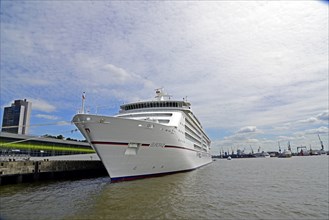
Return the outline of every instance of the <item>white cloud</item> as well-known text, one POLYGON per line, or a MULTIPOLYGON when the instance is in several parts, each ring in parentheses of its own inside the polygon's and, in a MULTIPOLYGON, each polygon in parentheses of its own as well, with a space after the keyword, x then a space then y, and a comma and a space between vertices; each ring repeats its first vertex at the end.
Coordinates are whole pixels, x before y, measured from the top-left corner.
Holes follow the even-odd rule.
POLYGON ((278 141, 288 141, 295 140, 295 137, 291 136, 278 136, 278 141))
POLYGON ((328 123, 329 118, 329 114, 328 110, 325 111, 317 115, 316 118, 319 120, 324 121, 328 123))
POLYGON ((206 129, 215 130, 211 135, 214 142, 225 140, 225 144, 237 142, 241 143, 256 140, 269 146, 275 144, 279 136, 287 136, 323 125, 328 122, 328 111, 323 112, 328 106, 328 9, 318 2, 259 2, 255 1, 237 2, 208 1, 204 2, 75 2, 70 1, 64 2, 48 1, 37 3, 32 1, 25 4, 18 4, 14 2, 1 1, 1 106, 18 97, 33 97, 33 109, 48 113, 57 111, 59 119, 71 114, 80 106, 80 93, 86 91, 89 105, 97 106, 107 104, 117 107, 124 102, 141 100, 154 97, 153 89, 162 86, 175 98, 180 99, 186 96, 192 104, 192 108, 206 129), (224 137, 216 131, 226 131, 224 137))
POLYGON ((124 69, 117 67, 112 64, 107 64, 103 66, 102 69, 109 74, 109 77, 113 79, 111 80, 122 82, 124 83, 125 82, 132 80, 132 75, 128 74, 124 69))
POLYGON ((305 120, 300 120, 301 123, 314 123, 318 121, 318 119, 314 117, 311 117, 305 120))
POLYGON ((22 84, 28 84, 32 86, 46 86, 51 84, 52 83, 48 80, 46 79, 38 79, 32 78, 28 76, 25 76, 20 75, 16 76, 17 78, 21 83, 22 84))
POLYGON ((257 126, 247 126, 242 128, 236 133, 254 133, 258 131, 256 127, 257 126))
POLYGON ((113 86, 118 87, 116 86, 128 85, 132 86, 141 85, 146 85, 151 83, 146 79, 134 73, 108 62, 106 59, 99 57, 90 57, 85 54, 77 54, 75 58, 72 62, 77 70, 74 78, 80 83, 88 88, 99 88, 113 86))
POLYGON ((72 124, 68 121, 60 121, 55 124, 57 125, 61 125, 62 126, 66 125, 70 125, 72 124))
POLYGON ((60 118, 54 115, 40 114, 36 114, 35 117, 40 118, 41 118, 52 120, 56 120, 60 118))
POLYGON ((53 105, 44 100, 38 99, 37 99, 30 98, 26 100, 33 102, 32 103, 32 109, 35 110, 36 110, 49 113, 52 112, 56 111, 56 107, 53 105))
POLYGON ((328 110, 324 111, 318 114, 314 117, 313 116, 306 119, 301 120, 297 121, 297 123, 312 124, 322 124, 320 123, 328 124, 329 120, 328 111, 326 111, 328 110))
POLYGON ((314 129, 309 129, 305 131, 304 130, 304 134, 328 134, 328 127, 321 126, 321 127, 314 129))

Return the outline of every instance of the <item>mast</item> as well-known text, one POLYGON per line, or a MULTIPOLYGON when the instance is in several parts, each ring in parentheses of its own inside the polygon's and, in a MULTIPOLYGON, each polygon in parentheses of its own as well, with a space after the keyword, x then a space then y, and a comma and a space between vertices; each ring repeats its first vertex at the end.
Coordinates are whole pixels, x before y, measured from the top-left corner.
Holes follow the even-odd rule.
POLYGON ((84 113, 85 111, 85 105, 84 107, 85 103, 85 98, 86 100, 85 92, 83 92, 82 96, 82 100, 81 113, 84 113))
POLYGON ((167 94, 164 90, 164 88, 160 87, 162 88, 159 88, 155 89, 156 93, 156 96, 155 97, 157 101, 162 101, 166 100, 167 97, 167 100, 170 100, 171 96, 167 94))

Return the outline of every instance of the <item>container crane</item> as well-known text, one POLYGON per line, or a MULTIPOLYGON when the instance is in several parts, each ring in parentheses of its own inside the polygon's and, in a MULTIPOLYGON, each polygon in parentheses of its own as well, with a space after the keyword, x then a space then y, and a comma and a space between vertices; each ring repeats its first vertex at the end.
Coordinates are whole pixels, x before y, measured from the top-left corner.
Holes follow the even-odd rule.
POLYGON ((318 133, 318 137, 321 145, 321 150, 324 151, 324 148, 323 143, 318 133))

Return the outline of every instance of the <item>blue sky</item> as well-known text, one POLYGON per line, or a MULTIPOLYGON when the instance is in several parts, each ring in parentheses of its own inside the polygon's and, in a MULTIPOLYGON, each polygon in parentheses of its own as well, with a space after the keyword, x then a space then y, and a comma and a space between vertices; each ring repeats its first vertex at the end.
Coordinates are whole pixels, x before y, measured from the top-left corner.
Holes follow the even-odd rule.
POLYGON ((162 87, 177 100, 187 96, 192 108, 212 140, 213 153, 217 153, 221 149, 260 147, 264 150, 278 150, 278 142, 285 148, 289 140, 294 150, 300 145, 320 149, 318 133, 328 149, 328 4, 323 1, 208 1, 204 2, 190 1, 39 1, 1 1, 1 112, 1 124, 3 115, 3 107, 9 106, 14 99, 27 99, 33 103, 30 135, 48 134, 83 139, 79 132, 70 132, 75 128, 70 122, 73 116, 80 108, 82 91, 86 92, 86 105, 91 113, 115 114, 122 103, 153 98, 155 88, 162 87))

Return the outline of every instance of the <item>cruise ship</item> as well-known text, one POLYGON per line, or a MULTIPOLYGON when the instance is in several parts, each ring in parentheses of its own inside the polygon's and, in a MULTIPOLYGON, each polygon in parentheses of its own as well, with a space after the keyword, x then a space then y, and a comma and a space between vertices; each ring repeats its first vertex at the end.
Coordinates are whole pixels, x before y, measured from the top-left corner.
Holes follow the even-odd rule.
POLYGON ((191 110, 191 105, 188 101, 183 99, 182 101, 174 100, 161 89, 155 89, 156 95, 153 100, 147 101, 140 101, 121 105, 119 113, 113 116, 108 116, 93 114, 79 113, 74 116, 72 121, 95 150, 103 163, 111 179, 111 182, 131 180, 148 177, 157 176, 192 170, 208 164, 212 162, 210 150, 211 141, 203 129, 201 124, 191 110))

